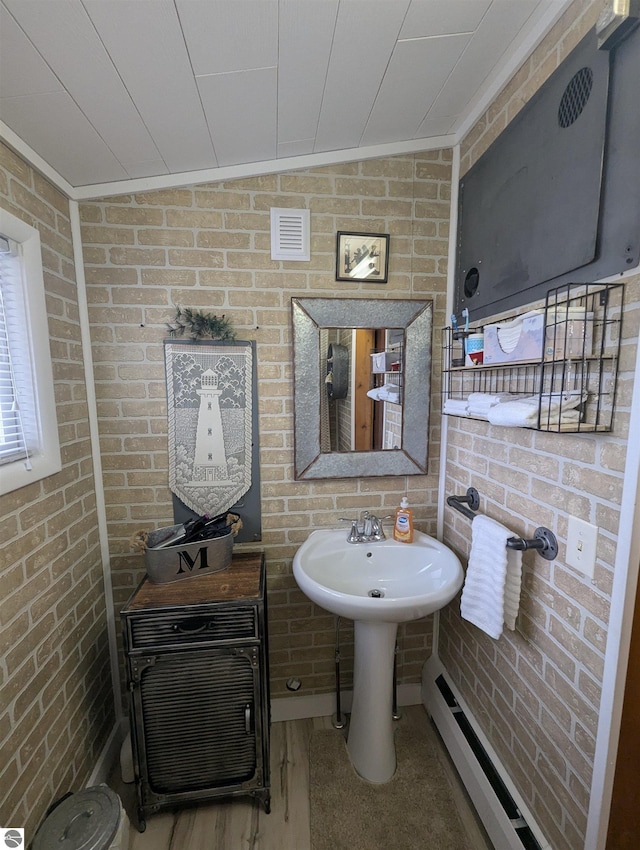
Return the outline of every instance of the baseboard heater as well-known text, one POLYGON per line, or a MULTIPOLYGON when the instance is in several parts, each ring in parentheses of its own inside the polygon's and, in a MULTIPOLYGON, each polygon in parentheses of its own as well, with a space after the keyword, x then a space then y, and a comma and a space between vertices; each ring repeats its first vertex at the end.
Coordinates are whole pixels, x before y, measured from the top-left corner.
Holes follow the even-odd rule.
POLYGON ((474 730, 465 712, 446 679, 441 663, 432 658, 425 666, 422 690, 423 702, 441 736, 464 785, 496 850, 551 850, 537 828, 532 828, 532 817, 523 811, 523 805, 517 802, 482 742, 474 730))

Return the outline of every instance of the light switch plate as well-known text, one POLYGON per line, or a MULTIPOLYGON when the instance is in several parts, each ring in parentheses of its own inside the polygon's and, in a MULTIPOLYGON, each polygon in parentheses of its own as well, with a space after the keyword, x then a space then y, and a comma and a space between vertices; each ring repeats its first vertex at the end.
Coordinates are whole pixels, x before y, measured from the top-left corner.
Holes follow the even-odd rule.
POLYGON ((566 560, 568 564, 589 578, 593 579, 595 566, 598 531, 598 527, 575 517, 569 517, 566 551, 566 560))

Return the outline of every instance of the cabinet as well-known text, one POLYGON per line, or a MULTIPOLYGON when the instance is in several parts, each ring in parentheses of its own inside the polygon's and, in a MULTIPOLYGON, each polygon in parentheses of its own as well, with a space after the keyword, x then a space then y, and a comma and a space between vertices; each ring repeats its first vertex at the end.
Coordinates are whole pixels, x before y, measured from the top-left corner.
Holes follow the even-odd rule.
POLYGON ((130 723, 140 831, 144 831, 147 816, 170 806, 247 793, 259 799, 268 813, 270 807, 269 754, 269 695, 265 567, 263 554, 244 553, 234 555, 230 567, 224 571, 165 584, 153 584, 145 578, 121 613, 130 701, 130 723))
MULTIPOLYGON (((624 286, 620 283, 608 284, 570 284, 548 291, 544 307, 540 311, 540 337, 539 356, 529 359, 471 365, 464 359, 464 343, 469 334, 484 331, 480 326, 466 331, 443 328, 443 414, 493 420, 496 415, 482 416, 474 412, 469 400, 473 393, 496 397, 510 396, 501 401, 529 399, 533 413, 519 425, 541 431, 579 433, 586 432, 606 432, 612 430, 622 329, 624 286)), ((487 335, 485 327, 485 357, 487 353, 487 335)))

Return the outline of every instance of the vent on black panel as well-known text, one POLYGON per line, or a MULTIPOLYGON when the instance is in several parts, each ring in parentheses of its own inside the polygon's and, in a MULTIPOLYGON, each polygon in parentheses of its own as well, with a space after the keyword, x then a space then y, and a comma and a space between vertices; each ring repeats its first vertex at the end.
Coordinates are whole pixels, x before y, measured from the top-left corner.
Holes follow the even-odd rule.
POLYGON ((589 99, 593 84, 593 71, 588 67, 583 67, 571 78, 564 91, 558 110, 558 123, 564 130, 572 125, 583 111, 589 99))

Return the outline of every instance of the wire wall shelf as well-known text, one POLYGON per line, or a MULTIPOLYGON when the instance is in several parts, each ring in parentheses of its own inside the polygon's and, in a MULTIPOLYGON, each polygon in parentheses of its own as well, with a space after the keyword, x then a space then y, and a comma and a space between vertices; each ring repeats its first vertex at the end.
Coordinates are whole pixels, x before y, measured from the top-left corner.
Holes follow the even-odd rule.
POLYGON ((521 317, 514 316, 490 325, 461 329, 449 327, 443 328, 443 413, 477 419, 487 419, 494 424, 516 425, 542 431, 573 433, 610 432, 613 427, 622 326, 624 287, 623 283, 601 284, 571 284, 548 291, 544 306, 521 317), (470 353, 469 336, 483 334, 483 352, 470 353), (519 422, 511 417, 516 410, 523 415, 519 422), (536 356, 519 358, 533 351, 536 356), (527 404, 507 405, 512 401, 527 404))

